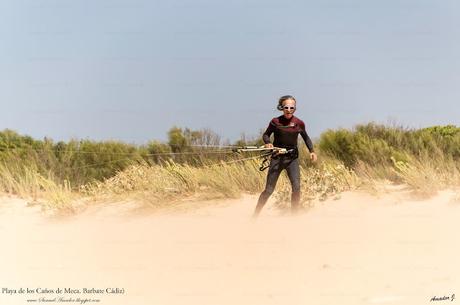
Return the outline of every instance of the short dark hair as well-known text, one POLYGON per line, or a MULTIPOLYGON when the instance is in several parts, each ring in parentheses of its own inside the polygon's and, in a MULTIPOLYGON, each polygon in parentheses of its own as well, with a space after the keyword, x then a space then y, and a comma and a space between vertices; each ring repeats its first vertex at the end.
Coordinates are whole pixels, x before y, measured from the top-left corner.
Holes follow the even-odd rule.
POLYGON ((285 95, 281 97, 280 96, 278 103, 277 109, 280 110, 284 109, 283 108, 283 102, 286 100, 291 99, 295 101, 296 103, 296 99, 291 95, 285 95))

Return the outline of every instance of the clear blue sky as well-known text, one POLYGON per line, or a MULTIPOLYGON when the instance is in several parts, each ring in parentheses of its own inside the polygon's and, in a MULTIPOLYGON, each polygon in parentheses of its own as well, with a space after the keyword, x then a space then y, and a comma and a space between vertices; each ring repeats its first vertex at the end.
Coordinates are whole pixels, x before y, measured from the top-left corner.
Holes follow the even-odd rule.
POLYGON ((266 127, 271 118, 280 114, 275 108, 278 97, 290 93, 298 98, 298 110, 296 115, 305 121, 310 135, 315 138, 328 128, 347 127, 372 120, 383 123, 394 121, 410 127, 422 127, 437 124, 460 124, 460 2, 452 0, 321 1, 289 0, 278 1, 268 0, 169 0, 165 1, 123 0, 100 1, 74 0, 1 0, 0 5, 0 129, 8 128, 39 138, 47 136, 57 140, 73 138, 114 139, 142 143, 149 139, 165 140, 168 129, 175 125, 194 129, 211 128, 225 138, 236 140, 242 132, 251 135, 266 127))

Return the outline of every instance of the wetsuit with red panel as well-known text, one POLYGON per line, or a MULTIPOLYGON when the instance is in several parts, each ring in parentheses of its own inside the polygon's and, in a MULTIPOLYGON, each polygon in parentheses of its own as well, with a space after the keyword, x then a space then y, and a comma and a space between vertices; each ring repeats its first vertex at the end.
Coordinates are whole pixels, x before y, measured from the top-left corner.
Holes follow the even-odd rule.
POLYGON ((306 131, 305 125, 303 121, 295 116, 288 119, 283 115, 272 119, 263 135, 263 140, 266 144, 271 143, 270 138, 271 134, 275 134, 273 144, 276 147, 285 148, 293 151, 288 154, 272 157, 267 177, 265 190, 260 195, 254 215, 258 215, 268 199, 274 191, 277 181, 282 170, 286 169, 292 187, 291 204, 292 211, 299 209, 300 197, 300 172, 298 158, 298 149, 297 145, 298 139, 298 135, 300 134, 309 150, 310 153, 314 152, 313 145, 311 140, 306 131))

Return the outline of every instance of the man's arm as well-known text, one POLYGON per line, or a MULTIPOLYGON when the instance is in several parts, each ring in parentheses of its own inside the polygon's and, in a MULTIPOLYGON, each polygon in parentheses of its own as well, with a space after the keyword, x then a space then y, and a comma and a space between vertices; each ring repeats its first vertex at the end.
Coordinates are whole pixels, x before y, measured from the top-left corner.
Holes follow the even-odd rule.
POLYGON ((275 131, 275 127, 272 121, 271 121, 268 126, 266 130, 263 134, 263 140, 265 144, 267 144, 271 143, 270 138, 271 134, 275 131))
POLYGON ((314 151, 313 144, 311 140, 306 131, 305 124, 302 122, 301 121, 300 128, 301 126, 301 131, 300 133, 304 141, 310 152, 311 153, 315 152, 314 151))

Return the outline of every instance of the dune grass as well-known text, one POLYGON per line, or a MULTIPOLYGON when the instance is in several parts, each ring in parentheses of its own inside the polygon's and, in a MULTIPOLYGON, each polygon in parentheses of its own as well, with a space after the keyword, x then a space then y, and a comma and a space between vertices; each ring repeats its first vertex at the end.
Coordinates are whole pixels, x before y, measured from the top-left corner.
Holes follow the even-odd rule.
MULTIPOLYGON (((40 201, 45 209, 72 210, 72 204, 76 199, 88 198, 94 201, 120 199, 135 199, 154 207, 166 205, 188 198, 198 199, 237 198, 243 193, 258 194, 264 189, 267 171, 259 171, 260 159, 234 162, 236 157, 230 154, 194 154, 205 150, 201 148, 171 146, 168 151, 168 145, 152 141, 149 147, 137 147, 123 143, 109 142, 73 141, 54 144, 51 140, 39 141, 9 131, 0 133, 0 192, 14 194, 32 201, 40 201), (174 150, 188 152, 181 157, 162 155, 174 150), (158 153, 153 159, 148 157, 148 153, 154 151, 158 153)), ((315 145, 319 158, 318 163, 312 165, 304 147, 300 152, 302 204, 308 205, 315 200, 323 200, 344 191, 359 188, 375 189, 378 181, 388 181, 409 186, 417 195, 430 196, 443 188, 458 187, 460 183, 460 129, 452 125, 431 127, 417 130, 394 126, 387 126, 371 123, 357 126, 353 130, 342 129, 325 131, 315 145)), ((290 184, 284 172, 278 182, 274 196, 279 207, 289 206, 290 198, 290 184)))
POLYGON ((44 209, 72 210, 72 201, 78 196, 71 189, 70 183, 67 180, 62 183, 57 183, 51 172, 46 176, 39 173, 36 167, 31 165, 26 166, 16 163, 0 163, 0 191, 11 195, 13 194, 28 200, 32 203, 40 203, 44 209))

